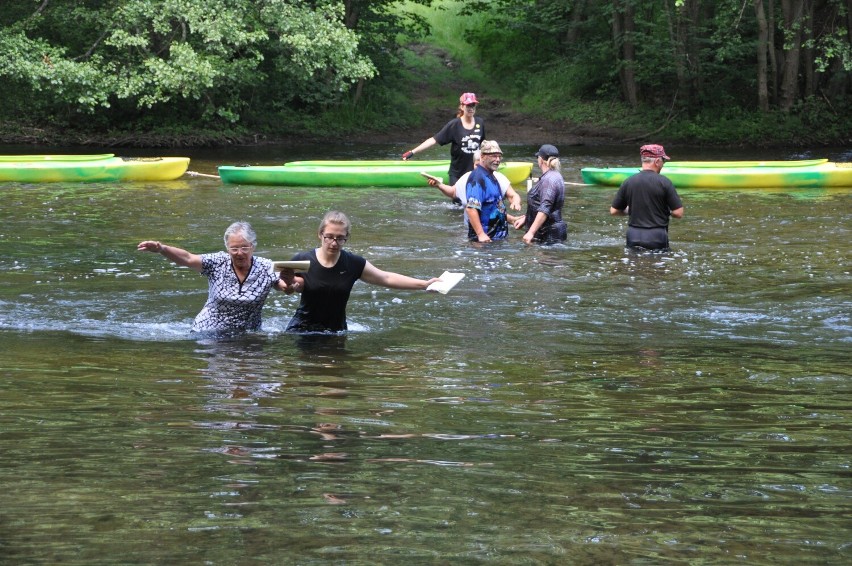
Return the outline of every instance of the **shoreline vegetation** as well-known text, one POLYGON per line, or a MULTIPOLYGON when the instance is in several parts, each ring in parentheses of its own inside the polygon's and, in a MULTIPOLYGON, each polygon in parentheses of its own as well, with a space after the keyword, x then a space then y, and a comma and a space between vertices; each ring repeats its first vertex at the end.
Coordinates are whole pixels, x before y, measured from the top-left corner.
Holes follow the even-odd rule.
MULTIPOLYGON (((398 143, 404 147, 433 135, 454 114, 460 92, 477 92, 490 137, 501 143, 579 145, 658 143, 713 147, 823 147, 852 145, 852 48, 838 29, 810 29, 833 41, 834 51, 816 49, 820 42, 801 40, 810 50, 799 58, 801 85, 783 83, 785 59, 773 60, 779 72, 756 71, 754 47, 767 14, 733 10, 725 2, 695 14, 687 12, 698 0, 656 13, 608 13, 605 4, 575 3, 568 9, 556 0, 542 0, 541 9, 555 10, 546 25, 533 15, 511 16, 521 0, 496 0, 504 9, 492 10, 488 2, 449 0, 352 0, 363 10, 341 13, 345 27, 325 30, 336 42, 332 51, 312 53, 326 64, 307 78, 292 66, 293 53, 282 47, 286 31, 278 32, 279 43, 257 40, 257 59, 247 60, 239 47, 257 28, 290 29, 246 3, 242 30, 216 29, 220 43, 212 53, 202 51, 213 39, 185 33, 220 24, 214 20, 199 24, 178 13, 168 17, 179 33, 139 49, 152 36, 119 34, 104 42, 90 40, 104 32, 66 27, 67 15, 59 5, 45 5, 34 15, 26 2, 15 0, 6 16, 0 16, 0 72, 0 101, 7 109, 0 121, 0 143, 7 145, 136 148, 191 148, 268 145, 335 140, 357 143, 398 143), (626 46, 637 33, 616 27, 638 18, 645 22, 643 41, 657 48, 647 52, 642 44, 626 46), (690 33, 720 44, 705 48, 691 41, 690 33), (371 24, 389 21, 393 30, 371 33, 371 24), (244 83, 228 73, 253 68, 244 83), (737 36, 727 36, 731 17, 738 23, 737 36), (39 28, 53 34, 52 43, 38 36, 39 28), (683 61, 701 60, 703 67, 683 67, 683 61), (770 79, 770 100, 763 99, 766 78, 770 79), (101 67, 126 75, 117 80, 101 67), (401 8, 387 21, 390 5, 401 8), (137 53, 148 53, 136 62, 131 59, 137 53), (798 93, 785 103, 786 92, 798 93), (360 33, 354 43, 348 32, 360 33), (396 41, 396 51, 385 47, 396 41)), ((307 11, 298 13, 308 27, 336 25, 307 11)), ((152 0, 149 25, 159 22, 158 3, 152 0)), ((778 7, 769 24, 783 26, 783 15, 778 7)), ((94 23, 100 8, 86 7, 94 23)))

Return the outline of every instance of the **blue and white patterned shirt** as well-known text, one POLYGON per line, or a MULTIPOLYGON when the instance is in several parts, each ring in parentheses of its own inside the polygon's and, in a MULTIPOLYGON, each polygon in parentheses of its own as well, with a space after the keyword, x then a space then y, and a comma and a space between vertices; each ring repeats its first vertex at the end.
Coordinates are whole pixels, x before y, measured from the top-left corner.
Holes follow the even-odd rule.
POLYGON ((274 270, 272 260, 258 257, 252 257, 252 267, 245 281, 241 283, 233 268, 229 254, 225 252, 201 254, 202 264, 201 274, 208 278, 209 287, 208 298, 202 310, 196 317, 192 326, 192 332, 215 332, 258 331, 261 326, 261 310, 270 291, 277 283, 279 277, 274 270))

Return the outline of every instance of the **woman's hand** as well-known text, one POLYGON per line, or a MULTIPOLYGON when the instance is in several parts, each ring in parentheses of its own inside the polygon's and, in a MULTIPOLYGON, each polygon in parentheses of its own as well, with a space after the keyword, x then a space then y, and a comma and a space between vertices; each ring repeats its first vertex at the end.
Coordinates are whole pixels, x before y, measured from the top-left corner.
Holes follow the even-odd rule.
POLYGON ((514 210, 521 211, 521 200, 520 195, 513 191, 514 194, 511 195, 509 199, 509 207, 514 210))
POLYGON ((301 277, 296 277, 292 268, 284 268, 281 272, 279 279, 284 286, 282 290, 288 295, 297 292, 301 292, 304 288, 304 279, 301 277))
POLYGON ((138 244, 137 249, 139 251, 155 253, 161 253, 163 245, 158 241, 143 241, 138 244))
POLYGON ((291 268, 282 268, 279 278, 284 281, 286 285, 290 286, 294 283, 295 275, 295 271, 291 268))

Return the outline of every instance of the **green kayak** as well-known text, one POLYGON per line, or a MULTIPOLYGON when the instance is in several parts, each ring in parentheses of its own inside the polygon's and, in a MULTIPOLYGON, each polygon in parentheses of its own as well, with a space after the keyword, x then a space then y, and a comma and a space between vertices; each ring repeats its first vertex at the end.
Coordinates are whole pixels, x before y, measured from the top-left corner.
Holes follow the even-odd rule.
MULTIPOLYGON (((679 167, 666 164, 660 173, 669 178, 677 188, 833 188, 852 187, 852 163, 825 162, 818 164, 793 167, 765 166, 739 167, 679 167)), ((624 168, 583 168, 580 172, 585 183, 606 186, 618 186, 626 179, 639 171, 640 167, 626 167, 624 168)))
MULTIPOLYGON (((401 161, 296 162, 275 166, 219 166, 218 171, 223 183, 236 184, 295 186, 352 187, 418 187, 426 185, 426 180, 420 173, 446 179, 449 161, 437 160, 435 161, 405 162, 401 161)), ((499 169, 513 184, 522 184, 528 179, 532 170, 532 163, 520 162, 504 162, 499 169)))
POLYGON ((115 157, 111 154, 87 155, 9 155, 0 157, 0 182, 44 183, 49 182, 105 182, 128 181, 162 181, 173 180, 183 175, 189 165, 189 158, 180 157, 130 158, 115 157))
POLYGON ((666 163, 666 167, 714 168, 731 168, 754 167, 797 167, 818 165, 829 162, 827 158, 818 158, 820 159, 796 160, 772 161, 671 161, 666 163))
POLYGON ((365 166, 374 167, 397 166, 417 168, 438 166, 448 170, 450 161, 448 160, 410 160, 406 161, 402 160, 307 160, 305 161, 294 161, 283 164, 288 167, 297 166, 314 166, 337 167, 365 166))

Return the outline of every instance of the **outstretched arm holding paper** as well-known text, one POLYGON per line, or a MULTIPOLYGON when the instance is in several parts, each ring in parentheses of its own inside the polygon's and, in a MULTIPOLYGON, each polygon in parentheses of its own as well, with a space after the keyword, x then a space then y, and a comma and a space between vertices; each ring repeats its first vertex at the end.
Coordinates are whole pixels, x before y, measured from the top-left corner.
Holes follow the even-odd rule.
MULTIPOLYGON (((293 282, 289 286, 301 293, 301 300, 296 312, 288 325, 287 330, 294 332, 341 332, 347 330, 346 309, 351 291, 356 281, 360 279, 368 283, 395 289, 414 290, 426 290, 429 285, 438 282, 438 277, 425 280, 379 269, 362 257, 342 249, 350 234, 350 221, 343 212, 331 211, 324 216, 318 231, 320 247, 296 254, 293 261, 308 261, 309 268, 298 274, 293 273, 293 282)), ((290 277, 289 269, 283 269, 281 277, 290 277)))

